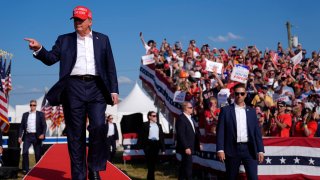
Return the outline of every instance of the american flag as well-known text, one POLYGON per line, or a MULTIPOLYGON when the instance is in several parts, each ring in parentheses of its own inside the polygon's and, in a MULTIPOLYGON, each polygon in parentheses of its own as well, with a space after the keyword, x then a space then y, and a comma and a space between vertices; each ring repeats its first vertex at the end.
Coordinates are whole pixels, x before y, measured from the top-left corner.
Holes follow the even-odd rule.
POLYGON ((12 90, 11 73, 11 58, 7 69, 5 75, 5 89, 4 87, 5 91, 5 95, 6 93, 8 97, 9 92, 12 90))
POLYGON ((6 58, 3 60, 3 64, 1 64, 1 71, 0 69, 1 73, 1 83, 3 88, 3 92, 6 93, 6 87, 5 83, 6 75, 6 58))
POLYGON ((45 119, 47 120, 52 119, 53 113, 53 108, 49 103, 46 98, 47 94, 47 93, 46 91, 41 105, 41 110, 45 115, 45 119))
MULTIPOLYGON (((7 97, 4 90, 3 85, 2 83, 0 86, 0 127, 3 132, 7 132, 9 130, 10 124, 8 118, 8 102, 7 97)), ((0 66, 1 72, 3 69, 2 60, 2 56, 0 56, 0 66)), ((4 78, 2 71, 0 74, 1 78, 1 83, 4 78)))
POLYGON ((63 109, 62 105, 58 106, 56 106, 56 109, 51 119, 52 121, 51 129, 56 129, 54 128, 59 127, 64 120, 64 116, 63 109))

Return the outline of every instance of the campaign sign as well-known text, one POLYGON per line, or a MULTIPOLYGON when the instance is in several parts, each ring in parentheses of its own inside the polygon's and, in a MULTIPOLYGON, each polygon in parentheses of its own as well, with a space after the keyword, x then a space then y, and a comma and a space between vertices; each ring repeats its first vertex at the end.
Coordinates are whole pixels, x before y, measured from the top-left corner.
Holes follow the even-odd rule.
POLYGON ((220 74, 222 73, 222 69, 223 65, 224 64, 215 62, 212 61, 206 60, 206 70, 211 72, 215 71, 213 70, 216 69, 216 71, 219 75, 220 74))
POLYGON ((155 55, 152 54, 148 55, 142 56, 141 60, 142 59, 143 66, 144 65, 146 65, 155 63, 154 56, 155 55))
POLYGON ((218 107, 221 107, 221 105, 225 105, 228 104, 227 98, 228 100, 228 94, 220 93, 219 93, 217 97, 218 101, 218 107))
POLYGON ((178 102, 181 103, 185 101, 186 92, 184 91, 176 91, 174 94, 173 102, 174 100, 174 102, 178 102))
POLYGON ((241 66, 236 66, 235 68, 234 66, 231 76, 231 80, 236 81, 242 83, 246 83, 248 79, 249 70, 241 66))

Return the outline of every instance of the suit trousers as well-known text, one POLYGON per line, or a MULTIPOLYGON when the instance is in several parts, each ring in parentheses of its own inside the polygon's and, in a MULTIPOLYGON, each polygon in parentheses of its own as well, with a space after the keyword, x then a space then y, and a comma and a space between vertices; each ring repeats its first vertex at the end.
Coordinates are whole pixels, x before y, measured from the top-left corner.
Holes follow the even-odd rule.
POLYGON ((225 164, 226 166, 226 175, 228 180, 236 180, 239 174, 239 168, 241 163, 241 161, 244 166, 246 173, 247 179, 250 180, 258 180, 257 171, 257 167, 258 163, 256 157, 252 157, 251 153, 250 155, 249 147, 247 143, 238 143, 237 146, 237 155, 236 157, 232 157, 226 156, 225 164))
POLYGON ((88 160, 87 158, 88 165, 88 169, 92 171, 100 171, 106 169, 107 155, 106 133, 105 118, 106 102, 102 92, 101 86, 103 82, 99 79, 86 80, 70 77, 67 82, 64 97, 63 105, 67 131, 68 147, 71 164, 71 172, 73 180, 85 180, 87 175, 86 154, 86 121, 89 117, 89 125, 87 128, 89 132, 89 137, 88 160))
POLYGON ((148 140, 146 143, 144 150, 145 156, 146 158, 148 171, 147 176, 147 180, 153 180, 155 179, 154 175, 155 171, 155 166, 157 162, 159 155, 160 146, 159 145, 159 141, 157 140, 148 140))
POLYGON ((113 135, 108 137, 107 138, 107 143, 108 159, 111 163, 116 153, 116 143, 115 136, 113 135))
POLYGON ((36 162, 40 161, 41 155, 42 140, 39 140, 36 135, 36 133, 26 133, 24 136, 23 148, 22 153, 22 169, 27 172, 29 171, 29 149, 31 145, 33 145, 35 157, 36 162))
POLYGON ((182 154, 181 152, 181 159, 182 157, 179 170, 179 175, 178 179, 181 180, 191 180, 192 178, 192 155, 188 155, 183 152, 182 154))

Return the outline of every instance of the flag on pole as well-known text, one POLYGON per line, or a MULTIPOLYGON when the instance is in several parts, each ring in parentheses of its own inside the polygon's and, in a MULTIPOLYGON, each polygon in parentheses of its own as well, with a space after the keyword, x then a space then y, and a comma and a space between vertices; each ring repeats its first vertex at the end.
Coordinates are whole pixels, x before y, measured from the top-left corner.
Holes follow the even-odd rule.
MULTIPOLYGON (((0 128, 3 132, 7 132, 9 130, 10 124, 8 118, 8 103, 6 95, 4 91, 3 84, 1 83, 1 84, 0 87, 0 128)), ((3 67, 2 60, 2 56, 0 56, 0 68, 2 72, 3 67)), ((0 73, 1 79, 1 81, 2 83, 3 76, 3 75, 4 74, 0 73)))
POLYGON ((5 93, 8 97, 9 92, 12 90, 11 75, 11 58, 7 69, 5 75, 5 89, 4 87, 5 91, 5 93))
POLYGON ((1 67, 1 82, 4 94, 5 93, 6 93, 5 79, 6 77, 6 57, 3 61, 3 63, 1 67))

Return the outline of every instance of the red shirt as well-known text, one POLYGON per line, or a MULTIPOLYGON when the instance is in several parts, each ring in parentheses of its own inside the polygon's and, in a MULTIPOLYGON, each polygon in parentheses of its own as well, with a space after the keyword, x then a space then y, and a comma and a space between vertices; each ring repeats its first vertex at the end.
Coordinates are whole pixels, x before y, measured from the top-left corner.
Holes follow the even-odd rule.
POLYGON ((214 127, 218 126, 217 125, 218 120, 218 116, 220 112, 220 109, 217 108, 213 113, 214 116, 213 117, 210 111, 211 110, 205 110, 204 114, 205 118, 205 131, 206 133, 211 132, 211 128, 214 127))
MULTIPOLYGON (((294 137, 306 137, 306 136, 304 132, 305 128, 304 129, 303 123, 302 121, 298 121, 295 126, 294 137)), ((307 126, 310 132, 310 135, 307 137, 314 137, 318 125, 316 121, 309 121, 307 124, 307 126)))
POLYGON ((278 120, 279 121, 283 124, 285 124, 288 126, 282 129, 276 125, 272 126, 270 130, 271 136, 278 137, 290 137, 290 129, 292 125, 292 119, 290 114, 282 114, 277 116, 278 120))

